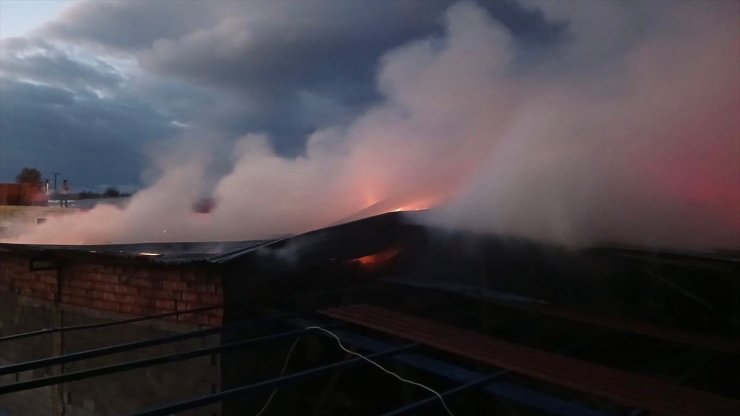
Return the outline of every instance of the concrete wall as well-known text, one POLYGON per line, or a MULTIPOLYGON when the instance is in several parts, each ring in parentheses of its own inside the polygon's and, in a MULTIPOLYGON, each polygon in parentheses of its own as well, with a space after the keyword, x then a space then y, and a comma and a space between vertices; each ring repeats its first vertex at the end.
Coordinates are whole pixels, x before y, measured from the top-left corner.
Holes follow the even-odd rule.
MULTIPOLYGON (((91 259, 68 261, 59 270, 29 271, 29 255, 15 253, 0 253, 0 336, 52 327, 105 322, 138 316, 200 307, 220 303, 222 296, 220 278, 202 267, 174 266, 167 267, 150 264, 132 264, 124 265, 91 259)), ((61 385, 8 394, 0 396, 0 415, 25 416, 63 415, 67 416, 118 415, 204 395, 220 389, 220 356, 215 355, 86 379, 61 385)), ((0 366, 40 358, 184 332, 221 323, 221 310, 94 329, 87 329, 0 342, 0 366)), ((75 371, 217 345, 220 341, 217 335, 71 363, 61 368, 49 368, 0 376, 1 385, 63 372, 75 371)), ((220 404, 181 414, 220 415, 220 404)))

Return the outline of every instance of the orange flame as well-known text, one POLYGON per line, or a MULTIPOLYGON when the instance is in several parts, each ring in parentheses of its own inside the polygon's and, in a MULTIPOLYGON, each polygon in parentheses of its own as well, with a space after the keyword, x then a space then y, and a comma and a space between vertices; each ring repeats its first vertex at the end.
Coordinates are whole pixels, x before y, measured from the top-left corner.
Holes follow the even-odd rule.
POLYGON ((402 205, 396 208, 387 212, 415 211, 418 211, 428 209, 433 206, 438 204, 442 198, 437 196, 418 200, 413 202, 402 205))
POLYGON ((374 268, 379 267, 395 259, 400 253, 401 249, 397 247, 392 247, 377 252, 372 254, 350 260, 355 263, 359 264, 364 267, 370 268, 374 268))

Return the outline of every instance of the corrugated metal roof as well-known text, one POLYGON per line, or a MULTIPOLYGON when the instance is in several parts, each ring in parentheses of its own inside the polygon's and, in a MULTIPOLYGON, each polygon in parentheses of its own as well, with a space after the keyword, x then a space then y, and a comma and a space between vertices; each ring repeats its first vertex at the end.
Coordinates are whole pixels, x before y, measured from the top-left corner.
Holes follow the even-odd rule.
POLYGON ((106 245, 35 245, 0 243, 0 251, 13 252, 23 252, 53 254, 85 254, 111 257, 134 258, 145 260, 156 263, 177 264, 198 262, 219 263, 226 259, 237 257, 266 244, 275 241, 275 239, 263 240, 234 241, 220 242, 177 242, 155 243, 116 244, 106 245))

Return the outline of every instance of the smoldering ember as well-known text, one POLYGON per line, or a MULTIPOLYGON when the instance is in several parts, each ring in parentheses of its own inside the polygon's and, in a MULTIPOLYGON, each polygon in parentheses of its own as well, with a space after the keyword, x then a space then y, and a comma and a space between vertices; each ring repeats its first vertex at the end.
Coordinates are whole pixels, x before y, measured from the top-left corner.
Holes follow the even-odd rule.
POLYGON ((735 415, 740 413, 740 50, 740 1, 519 0, 277 1, 183 0, 133 1, 53 0, 0 0, 0 416, 185 415, 735 415))

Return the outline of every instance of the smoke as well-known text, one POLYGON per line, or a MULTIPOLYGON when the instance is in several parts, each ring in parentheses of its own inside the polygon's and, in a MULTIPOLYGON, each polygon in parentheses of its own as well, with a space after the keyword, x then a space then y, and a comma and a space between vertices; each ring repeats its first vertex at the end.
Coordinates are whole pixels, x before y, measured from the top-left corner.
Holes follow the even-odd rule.
POLYGON ((347 124, 316 131, 308 140, 305 155, 291 160, 276 155, 264 134, 246 135, 230 148, 232 170, 214 180, 209 172, 208 150, 182 152, 159 160, 162 175, 152 186, 136 194, 125 209, 101 205, 89 211, 49 220, 15 241, 30 243, 96 243, 191 240, 242 240, 306 231, 333 223, 370 207, 418 207, 420 201, 442 203, 430 220, 437 225, 516 235, 573 245, 613 242, 706 249, 740 247, 740 59, 737 3, 651 2, 555 2, 531 3, 552 19, 568 23, 568 39, 535 59, 523 59, 522 47, 503 26, 472 2, 460 2, 447 10, 445 36, 418 40, 385 54, 378 66, 377 85, 385 100, 347 124), (193 213, 192 202, 210 194, 217 204, 209 215, 193 213))
POLYGON ((572 40, 560 53, 529 77, 524 100, 485 164, 456 200, 438 217, 443 223, 576 245, 611 242, 699 249, 740 248, 740 61, 738 17, 740 13, 737 2, 715 2, 707 7, 691 2, 629 4, 596 2, 578 3, 543 2, 546 12, 569 22, 572 40))

